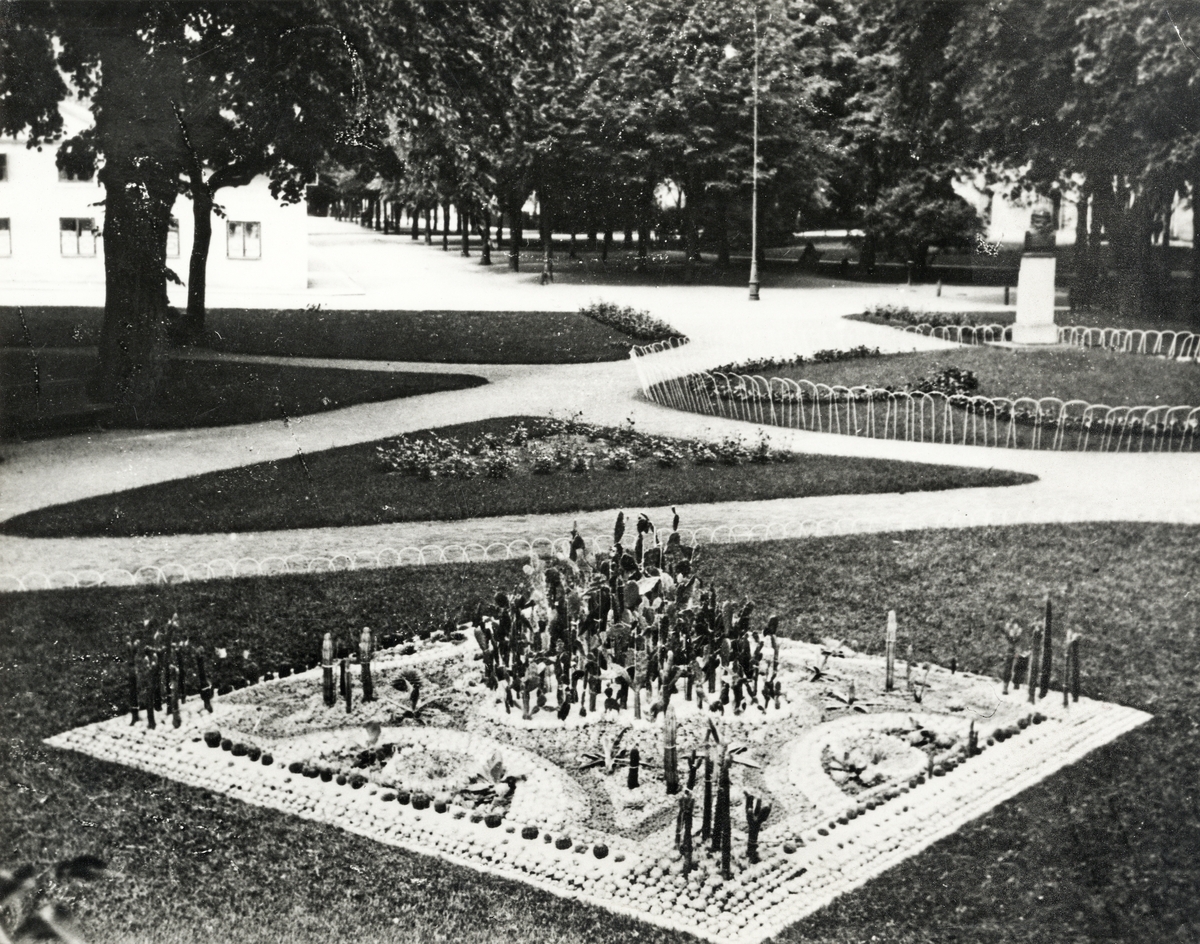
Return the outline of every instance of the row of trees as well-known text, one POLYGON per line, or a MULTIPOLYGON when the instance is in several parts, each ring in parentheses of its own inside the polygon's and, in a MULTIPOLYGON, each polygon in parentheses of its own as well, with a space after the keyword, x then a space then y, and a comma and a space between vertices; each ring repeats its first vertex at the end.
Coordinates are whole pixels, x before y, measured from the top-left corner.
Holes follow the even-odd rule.
MULTIPOLYGON (((416 211, 457 210, 485 230, 500 218, 514 225, 530 193, 537 193, 542 227, 586 233, 609 246, 615 232, 648 232, 657 188, 668 181, 680 196, 679 216, 689 263, 703 243, 723 257, 746 239, 752 159, 751 102, 758 91, 761 229, 765 235, 789 232, 798 216, 808 225, 849 225, 864 229, 863 262, 897 254, 922 268, 931 246, 965 245, 979 228, 974 212, 950 187, 957 175, 982 172, 997 189, 1036 191, 1055 199, 1078 190, 1085 202, 1075 256, 1081 297, 1115 271, 1123 305, 1145 312, 1161 302, 1169 274, 1165 251, 1151 249, 1155 234, 1167 232, 1175 193, 1191 194, 1199 176, 1200 10, 1140 0, 996 0, 988 5, 897 0, 533 0, 307 0, 276 3, 114 2, 9 5, 0 15, 0 132, 27 132, 39 146, 62 134, 56 104, 68 91, 61 74, 92 101, 95 127, 58 147, 61 166, 102 163, 108 290, 97 393, 120 404, 150 395, 158 380, 154 365, 170 329, 196 338, 204 321, 204 261, 221 190, 266 173, 280 199, 297 200, 319 169, 346 190, 416 211), (180 191, 191 197, 197 216, 187 318, 173 325, 167 308, 165 240, 171 203, 180 191)), ((1200 313, 1200 278, 1193 278, 1193 304, 1200 313)))

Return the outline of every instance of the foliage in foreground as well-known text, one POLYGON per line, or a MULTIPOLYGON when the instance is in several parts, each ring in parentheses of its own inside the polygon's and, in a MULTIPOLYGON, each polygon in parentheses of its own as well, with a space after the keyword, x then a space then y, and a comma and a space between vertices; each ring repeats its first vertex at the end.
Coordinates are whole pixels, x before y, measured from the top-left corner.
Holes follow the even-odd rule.
MULTIPOLYGON (((704 570, 723 591, 782 614, 781 632, 812 641, 830 635, 867 652, 882 651, 886 609, 898 611, 901 649, 913 644, 915 657, 997 676, 1008 652, 1002 628, 1009 618, 1033 622, 1049 589, 1063 625, 1083 631, 1083 693, 1150 711, 1155 720, 1024 793, 775 939, 838 944, 961 939, 1036 944, 1049 940, 1179 941, 1200 936, 1200 907, 1195 896, 1200 828, 1192 797, 1200 769, 1200 709, 1194 697, 1194 667, 1200 660, 1192 586, 1200 564, 1200 528, 1130 523, 899 533, 704 547, 704 570)), ((603 912, 309 823, 41 745, 42 737, 122 711, 124 635, 144 618, 179 611, 194 644, 251 647, 261 665, 314 659, 322 631, 336 625, 395 629, 436 617, 521 580, 517 562, 497 563, 13 595, 0 616, 0 715, 3 719, 3 769, 13 787, 0 795, 0 840, 16 860, 45 863, 53 857, 91 853, 109 859, 118 875, 71 897, 84 926, 95 940, 259 941, 266 933, 283 940, 422 941, 442 937, 476 944, 506 940, 621 942, 689 940, 603 912)))

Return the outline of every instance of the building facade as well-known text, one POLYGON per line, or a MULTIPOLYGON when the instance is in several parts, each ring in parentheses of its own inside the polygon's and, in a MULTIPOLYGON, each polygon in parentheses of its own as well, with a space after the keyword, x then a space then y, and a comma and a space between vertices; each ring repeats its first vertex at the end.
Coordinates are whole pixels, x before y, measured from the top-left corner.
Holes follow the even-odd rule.
MULTIPOLYGON (((103 191, 94 174, 90 179, 72 179, 57 169, 55 144, 29 149, 25 138, 0 137, 0 296, 5 283, 46 287, 104 284, 103 191)), ((210 292, 303 292, 308 286, 308 225, 305 204, 283 205, 271 197, 267 178, 257 177, 247 186, 222 190, 216 196, 225 217, 215 216, 207 266, 207 284, 210 292)), ((194 229, 192 204, 182 195, 175 202, 167 248, 169 266, 186 284, 194 229)), ((93 119, 85 103, 70 100, 60 105, 68 138, 90 125, 93 119)), ((185 290, 173 285, 170 291, 173 303, 180 301, 185 290)))

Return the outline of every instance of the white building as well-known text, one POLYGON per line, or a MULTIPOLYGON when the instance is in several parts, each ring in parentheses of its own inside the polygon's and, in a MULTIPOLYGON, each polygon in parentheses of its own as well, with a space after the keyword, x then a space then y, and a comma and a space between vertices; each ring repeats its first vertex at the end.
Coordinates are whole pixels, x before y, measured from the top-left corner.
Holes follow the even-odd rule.
MULTIPOLYGON (((0 303, 6 284, 52 288, 104 283, 103 240, 103 191, 94 176, 88 180, 67 179, 55 165, 56 144, 30 149, 24 137, 0 137, 0 303)), ((308 225, 305 204, 283 205, 271 197, 266 177, 257 177, 248 186, 219 190, 216 199, 226 218, 215 217, 207 267, 208 290, 303 292, 308 284, 308 225)), ((182 196, 176 200, 168 243, 168 264, 186 284, 194 228, 191 202, 182 196)), ((93 119, 85 103, 69 101, 60 104, 67 138, 90 126, 93 119)), ((182 304, 186 290, 171 286, 172 303, 182 304)))
MULTIPOLYGON (((1024 234, 1029 228, 1032 211, 1039 208, 1053 211, 1051 200, 1031 194, 1023 199, 1011 199, 997 189, 988 188, 981 179, 974 181, 959 180, 954 183, 955 192, 974 206, 985 225, 985 235, 990 243, 1019 248, 1024 244, 1024 234)), ((1056 242, 1058 246, 1074 246, 1078 214, 1078 191, 1072 190, 1063 194, 1056 220, 1056 242)), ((1183 195, 1177 194, 1172 211, 1170 226, 1170 240, 1172 244, 1190 246, 1193 238, 1193 212, 1190 201, 1183 195)))

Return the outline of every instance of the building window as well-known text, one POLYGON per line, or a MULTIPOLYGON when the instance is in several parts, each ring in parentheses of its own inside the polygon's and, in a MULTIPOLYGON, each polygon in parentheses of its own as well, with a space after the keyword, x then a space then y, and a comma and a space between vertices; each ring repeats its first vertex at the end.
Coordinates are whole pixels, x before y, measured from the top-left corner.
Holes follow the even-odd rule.
POLYGON ((94 218, 60 218, 60 239, 61 255, 66 256, 95 256, 98 236, 94 218))
POLYGON ((60 182, 70 182, 89 181, 93 179, 94 175, 94 170, 89 169, 88 171, 78 173, 74 171, 65 169, 60 167, 58 170, 58 178, 60 182))
POLYGON ((0 154, 0 181, 4 181, 8 180, 8 154, 0 154))
POLYGON ((0 218, 0 257, 11 256, 11 236, 10 219, 6 218, 0 218))
POLYGON ((261 259, 261 222, 250 222, 228 221, 227 226, 227 256, 231 259, 261 259))
POLYGON ((180 241, 179 222, 177 218, 171 217, 169 222, 166 245, 166 254, 168 258, 178 258, 180 254, 180 241))

